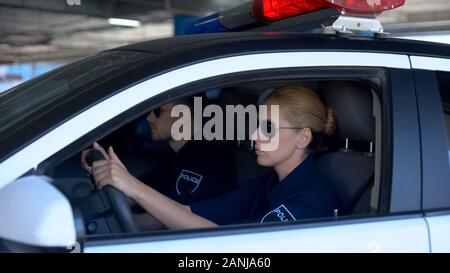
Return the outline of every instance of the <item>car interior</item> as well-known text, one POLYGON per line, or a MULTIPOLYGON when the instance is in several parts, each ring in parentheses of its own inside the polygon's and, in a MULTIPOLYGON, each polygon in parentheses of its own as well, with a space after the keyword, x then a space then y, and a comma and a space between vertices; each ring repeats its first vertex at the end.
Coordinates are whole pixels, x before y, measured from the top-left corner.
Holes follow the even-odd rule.
MULTIPOLYGON (((362 81, 312 80, 274 80, 247 83, 201 91, 210 104, 216 104, 224 109, 225 105, 257 105, 263 103, 265 97, 276 87, 294 84, 304 85, 317 92, 327 106, 332 109, 336 117, 337 125, 335 134, 323 140, 320 148, 311 155, 316 159, 320 170, 333 184, 340 198, 342 208, 335 217, 347 217, 357 215, 372 215, 377 213, 380 187, 381 137, 381 103, 372 85, 362 81)), ((135 231, 140 232, 150 232, 141 228, 133 229, 124 229, 122 221, 117 215, 117 205, 107 200, 112 197, 95 190, 92 182, 81 166, 79 153, 50 170, 46 173, 53 178, 55 184, 83 214, 87 235, 100 235, 135 231)), ((151 140, 151 132, 146 119, 148 111, 97 142, 104 147, 112 146, 131 173, 138 178, 151 170, 158 158, 170 149, 167 143, 151 140)), ((230 154, 230 171, 233 175, 236 187, 240 187, 249 180, 268 173, 271 169, 257 164, 251 140, 247 139, 238 141, 222 140, 218 141, 230 154)), ((139 207, 129 198, 126 203, 132 213, 138 214, 139 207)))

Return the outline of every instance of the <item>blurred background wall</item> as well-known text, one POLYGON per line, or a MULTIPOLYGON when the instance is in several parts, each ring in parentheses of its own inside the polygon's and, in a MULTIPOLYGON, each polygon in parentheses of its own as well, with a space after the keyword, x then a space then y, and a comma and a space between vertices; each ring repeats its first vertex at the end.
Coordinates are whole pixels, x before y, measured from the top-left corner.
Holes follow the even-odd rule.
MULTIPOLYGON (((103 50, 137 42, 183 34, 183 27, 193 19, 242 3, 248 0, 0 0, 0 92, 31 78, 62 65, 103 50)), ((450 0, 406 0, 406 5, 398 9, 386 12, 379 17, 386 31, 397 37, 450 43, 450 0)))

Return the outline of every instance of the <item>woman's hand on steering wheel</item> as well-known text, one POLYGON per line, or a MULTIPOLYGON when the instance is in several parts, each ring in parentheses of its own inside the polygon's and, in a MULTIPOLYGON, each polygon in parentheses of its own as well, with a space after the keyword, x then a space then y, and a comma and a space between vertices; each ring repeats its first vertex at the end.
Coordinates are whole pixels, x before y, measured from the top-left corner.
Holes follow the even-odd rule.
POLYGON ((97 189, 100 190, 99 195, 101 199, 103 195, 106 197, 105 201, 109 202, 119 223, 122 232, 135 232, 139 229, 136 226, 132 213, 130 209, 128 199, 125 194, 125 190, 119 185, 128 185, 124 188, 127 189, 135 188, 130 186, 130 181, 139 181, 130 174, 128 172, 124 165, 113 151, 112 147, 108 148, 108 153, 101 147, 95 143, 94 148, 83 152, 82 157, 82 162, 85 161, 86 165, 91 166, 92 173, 91 178, 97 189))
POLYGON ((94 147, 95 149, 100 151, 106 159, 104 160, 95 161, 92 166, 92 173, 95 180, 96 185, 97 189, 101 190, 105 185, 110 185, 121 191, 129 196, 130 195, 126 193, 132 188, 131 185, 137 183, 138 181, 134 176, 130 174, 125 166, 121 161, 114 151, 112 147, 109 147, 107 152, 99 145, 95 142, 94 147))
MULTIPOLYGON (((112 159, 116 160, 119 164, 126 168, 122 162, 120 160, 115 153, 113 159, 111 156, 105 149, 96 142, 94 142, 93 147, 82 151, 81 154, 81 164, 84 169, 90 174, 92 174, 92 167, 88 164, 87 159, 87 155, 93 150, 98 150, 103 156, 106 160, 112 159)), ((112 149, 111 145, 109 149, 112 149)))

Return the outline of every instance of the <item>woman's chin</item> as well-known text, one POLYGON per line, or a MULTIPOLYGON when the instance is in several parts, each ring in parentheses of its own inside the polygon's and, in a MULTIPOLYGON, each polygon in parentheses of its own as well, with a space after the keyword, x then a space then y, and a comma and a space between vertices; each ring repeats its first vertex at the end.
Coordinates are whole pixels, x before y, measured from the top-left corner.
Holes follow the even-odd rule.
POLYGON ((257 154, 257 162, 260 166, 267 167, 271 167, 271 165, 269 161, 265 156, 264 154, 257 154))

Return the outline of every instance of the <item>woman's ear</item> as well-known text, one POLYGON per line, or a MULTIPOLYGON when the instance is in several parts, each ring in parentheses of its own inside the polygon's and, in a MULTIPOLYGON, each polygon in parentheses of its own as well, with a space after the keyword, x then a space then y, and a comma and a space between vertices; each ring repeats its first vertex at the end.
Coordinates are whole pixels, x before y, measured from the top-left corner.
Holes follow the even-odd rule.
POLYGON ((302 149, 306 149, 312 140, 312 132, 310 128, 303 128, 302 130, 301 128, 297 134, 297 148, 302 149))

